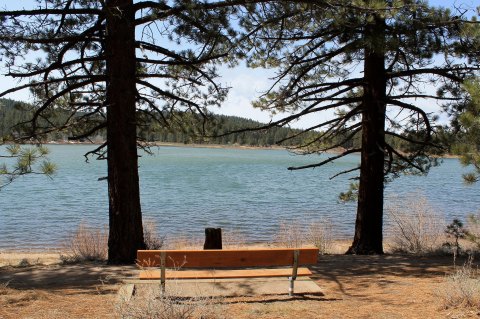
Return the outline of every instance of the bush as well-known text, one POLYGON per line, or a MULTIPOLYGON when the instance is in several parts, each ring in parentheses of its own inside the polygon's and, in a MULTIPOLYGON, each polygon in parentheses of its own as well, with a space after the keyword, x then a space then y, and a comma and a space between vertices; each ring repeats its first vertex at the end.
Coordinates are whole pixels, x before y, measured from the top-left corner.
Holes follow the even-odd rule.
POLYGON ((155 221, 151 220, 145 220, 143 224, 143 233, 145 245, 147 250, 158 250, 163 248, 165 244, 165 236, 159 236, 157 232, 157 229, 155 221))
POLYGON ((108 232, 106 228, 94 228, 82 223, 78 227, 71 237, 66 240, 63 246, 64 253, 60 257, 64 263, 71 263, 87 261, 103 261, 107 259, 108 247, 108 232))
POLYGON ((209 319, 224 318, 220 315, 221 309, 213 303, 212 299, 203 297, 187 298, 176 297, 172 294, 165 293, 161 294, 158 288, 148 289, 146 293, 142 293, 139 295, 134 295, 131 299, 125 298, 119 298, 115 306, 118 317, 124 319, 141 319, 145 318, 160 319, 191 319, 196 318, 209 319))
POLYGON ((448 238, 453 239, 455 239, 453 243, 449 241, 444 243, 443 246, 454 250, 454 254, 459 255, 460 255, 462 249, 460 245, 460 240, 465 238, 468 236, 468 232, 464 227, 463 223, 458 219, 454 219, 451 224, 447 225, 445 231, 446 234, 448 238))
POLYGON ((473 267, 473 258, 470 256, 467 262, 461 267, 455 267, 454 273, 446 277, 444 288, 441 293, 442 293, 443 305, 445 309, 462 307, 469 308, 475 308, 477 311, 480 310, 480 281, 478 269, 473 267))
MULTIPOLYGON (((106 226, 99 228, 92 227, 85 223, 81 223, 73 235, 68 238, 63 245, 62 249, 65 253, 60 256, 63 263, 75 263, 87 261, 106 261, 108 254, 108 230, 106 226)), ((163 249, 165 238, 158 236, 155 222, 151 220, 146 220, 143 227, 144 241, 147 249, 163 249)))
POLYGON ((475 245, 475 250, 480 250, 480 214, 474 215, 473 214, 468 217, 466 236, 466 239, 475 245))
POLYGON ((322 220, 318 222, 313 222, 308 226, 307 233, 307 243, 313 245, 319 249, 319 254, 326 254, 331 250, 333 242, 332 227, 331 223, 327 220, 322 220))
POLYGON ((279 231, 275 237, 275 242, 284 247, 293 248, 300 247, 306 245, 313 245, 319 249, 320 254, 326 254, 331 248, 333 240, 332 230, 332 226, 330 222, 326 220, 321 220, 319 221, 313 222, 308 225, 304 225, 297 221, 280 223, 279 231))
POLYGON ((279 226, 279 230, 275 237, 275 242, 281 246, 289 248, 295 248, 300 247, 304 245, 306 240, 306 234, 303 226, 298 221, 288 222, 282 221, 279 226))
POLYGON ((430 253, 440 249, 445 237, 444 230, 444 222, 442 217, 437 213, 432 208, 424 197, 416 198, 409 196, 401 201, 395 200, 389 204, 386 208, 390 223, 388 231, 388 235, 392 241, 392 250, 395 252, 418 254, 430 253))
POLYGON ((87 224, 81 223, 72 236, 65 241, 63 249, 66 252, 60 256, 61 260, 65 263, 71 263, 87 261, 102 261, 106 260, 108 251, 108 232, 106 227, 101 229, 88 226, 87 224))

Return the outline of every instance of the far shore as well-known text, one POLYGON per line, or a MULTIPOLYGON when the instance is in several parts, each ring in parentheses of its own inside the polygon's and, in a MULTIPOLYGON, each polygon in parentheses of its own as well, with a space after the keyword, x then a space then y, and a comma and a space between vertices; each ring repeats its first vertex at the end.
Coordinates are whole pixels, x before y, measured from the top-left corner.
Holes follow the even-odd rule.
MULTIPOLYGON (((159 142, 149 142, 142 144, 149 147, 180 147, 203 148, 226 149, 251 149, 274 150, 283 150, 288 149, 287 147, 279 146, 278 145, 264 146, 242 145, 238 144, 209 144, 187 143, 159 142)), ((45 145, 88 145, 97 146, 102 145, 103 142, 91 142, 69 141, 65 141, 49 141, 42 143, 45 145)), ((35 143, 23 143, 26 145, 35 143)))
MULTIPOLYGON (((177 147, 198 148, 221 149, 249 150, 290 150, 294 151, 294 147, 288 147, 276 145, 262 146, 245 145, 237 144, 205 144, 189 143, 157 142, 150 142, 148 143, 144 143, 145 146, 150 147, 177 147)), ((46 145, 93 145, 98 146, 102 144, 102 142, 90 142, 68 141, 50 141, 43 143, 46 145)), ((336 148, 332 149, 323 153, 330 154, 339 154, 346 150, 340 146, 336 148)), ((441 156, 432 155, 432 157, 443 158, 447 159, 454 158, 460 158, 460 155, 449 154, 445 154, 441 156)), ((30 144, 29 142, 24 144, 30 144)))

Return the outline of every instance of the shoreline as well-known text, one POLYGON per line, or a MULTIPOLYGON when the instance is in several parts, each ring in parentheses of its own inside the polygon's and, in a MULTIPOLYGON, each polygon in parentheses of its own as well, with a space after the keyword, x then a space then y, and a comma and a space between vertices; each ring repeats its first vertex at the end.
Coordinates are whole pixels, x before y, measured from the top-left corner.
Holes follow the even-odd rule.
MULTIPOLYGON (((243 150, 281 150, 292 151, 292 153, 295 153, 292 148, 281 146, 276 145, 264 146, 242 145, 238 144, 201 144, 191 143, 187 144, 183 143, 165 142, 150 142, 148 143, 144 143, 145 146, 150 147, 172 147, 195 148, 220 149, 243 150)), ((97 142, 61 141, 47 141, 41 145, 86 145, 99 146, 103 143, 97 142)), ((459 159, 462 155, 448 154, 441 155, 443 156, 432 155, 433 158, 446 159, 459 159)), ((327 151, 318 153, 333 154, 339 154, 346 150, 338 146, 337 148, 327 151)), ((23 143, 20 145, 31 145, 36 143, 23 143)), ((301 153, 296 155, 302 155, 301 153)))
MULTIPOLYGON (((277 150, 287 150, 287 147, 277 146, 278 145, 264 146, 241 145, 239 144, 201 144, 191 143, 187 144, 183 143, 165 142, 152 142, 148 143, 142 143, 148 147, 180 147, 201 148, 224 149, 242 149, 277 150)), ((59 141, 49 141, 42 144, 43 145, 86 145, 99 146, 103 143, 89 142, 81 142, 59 141)), ((29 145, 35 143, 25 143, 21 145, 29 145)))
MULTIPOLYGON (((0 249, 0 269, 3 267, 12 267, 42 265, 54 265, 63 264, 61 257, 63 255, 69 256, 68 248, 52 248, 46 247, 33 249, 18 248, 0 249)), ((255 243, 224 244, 224 249, 250 249, 263 248, 286 247, 280 243, 272 242, 261 242, 255 243)), ((333 239, 325 255, 345 255, 345 253, 352 243, 352 239, 333 239)), ((177 249, 194 250, 203 249, 203 242, 192 245, 187 245, 183 247, 168 246, 161 249, 177 249)), ((314 247, 310 244, 305 244, 301 247, 314 247)), ((388 251, 388 245, 386 245, 385 250, 388 251)))

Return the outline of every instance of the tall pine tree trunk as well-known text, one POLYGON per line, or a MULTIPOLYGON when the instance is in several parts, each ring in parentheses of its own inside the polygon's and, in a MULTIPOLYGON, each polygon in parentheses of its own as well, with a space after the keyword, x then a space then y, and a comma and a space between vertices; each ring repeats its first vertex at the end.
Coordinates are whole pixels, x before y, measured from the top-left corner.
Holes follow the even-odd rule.
POLYGON ((133 0, 106 0, 106 12, 107 33, 105 45, 107 82, 106 102, 107 106, 108 172, 109 207, 109 222, 108 263, 114 264, 134 263, 136 256, 136 250, 142 248, 144 244, 140 201, 136 137, 135 102, 136 98, 135 67, 135 32, 133 4, 133 0))
POLYGON ((372 15, 370 23, 365 27, 365 43, 364 76, 365 83, 362 109, 362 143, 360 177, 357 211, 354 240, 347 253, 356 254, 383 254, 383 205, 384 183, 384 162, 386 99, 385 40, 385 21, 376 15, 372 15))

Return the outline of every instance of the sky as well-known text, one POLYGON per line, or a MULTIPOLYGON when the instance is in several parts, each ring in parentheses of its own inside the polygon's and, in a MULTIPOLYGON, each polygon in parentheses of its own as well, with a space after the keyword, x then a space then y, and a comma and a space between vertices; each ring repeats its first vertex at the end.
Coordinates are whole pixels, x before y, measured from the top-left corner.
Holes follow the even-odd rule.
MULTIPOLYGON (((249 69, 243 63, 239 66, 232 69, 225 67, 220 68, 221 77, 220 82, 232 88, 231 89, 227 99, 223 104, 221 108, 216 109, 212 109, 215 113, 238 116, 253 119, 262 122, 267 122, 271 120, 270 114, 251 107, 251 102, 257 98, 268 89, 274 74, 274 70, 254 69, 249 69)), ((472 8, 480 6, 480 0, 460 0, 456 1, 444 0, 433 0, 428 2, 435 6, 454 6, 463 5, 472 8)), ((10 10, 19 9, 23 7, 28 7, 34 2, 30 0, 14 1, 10 0, 0 0, 0 9, 6 8, 10 10)), ((309 117, 311 118, 304 118, 291 126, 300 128, 315 125, 321 118, 309 117)), ((0 74, 0 91, 8 89, 15 85, 15 81, 0 74)), ((23 91, 5 96, 9 98, 24 101, 31 101, 28 91, 23 91)), ((426 111, 433 112, 438 112, 440 107, 433 105, 428 105, 426 111)), ((328 117, 328 114, 322 114, 321 117, 328 117)), ((442 120, 446 121, 446 117, 442 120)))

